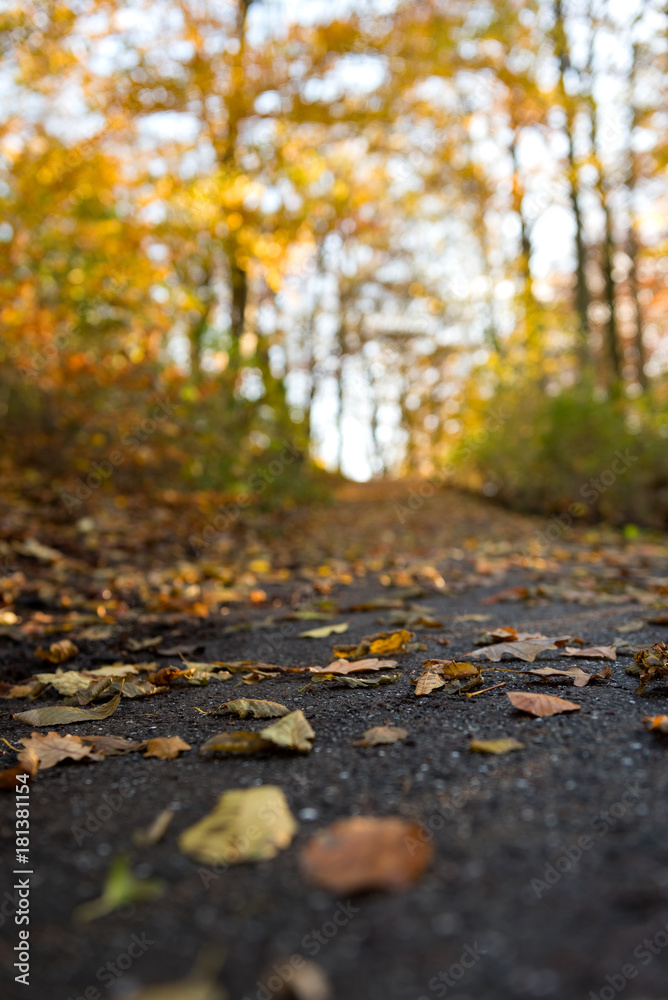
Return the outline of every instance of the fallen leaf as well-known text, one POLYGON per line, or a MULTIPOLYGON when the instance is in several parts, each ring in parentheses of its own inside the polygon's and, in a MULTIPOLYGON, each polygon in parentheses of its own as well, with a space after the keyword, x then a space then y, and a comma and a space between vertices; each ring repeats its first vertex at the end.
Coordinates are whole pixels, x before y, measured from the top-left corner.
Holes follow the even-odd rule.
POLYGON ((325 638, 332 634, 341 634, 347 631, 349 627, 349 623, 345 622, 344 623, 330 624, 319 627, 299 633, 299 637, 318 638, 325 638))
POLYGON ((15 792, 18 775, 28 774, 31 781, 37 772, 39 764, 39 760, 34 751, 25 750, 20 752, 19 757, 19 762, 13 766, 0 771, 0 790, 15 792))
POLYGON ((91 745, 95 754, 101 758, 110 756, 123 755, 140 749, 144 746, 141 742, 115 736, 96 735, 80 737, 84 742, 91 745))
POLYGON ((545 679, 555 676, 568 678, 573 680, 575 687, 582 687, 586 686, 593 675, 589 675, 584 671, 577 667, 567 670, 563 670, 547 667, 543 667, 525 672, 528 674, 539 676, 545 679))
POLYGON ((469 747, 470 751, 499 755, 518 750, 525 749, 525 744, 513 738, 501 738, 493 740, 473 740, 469 747))
POLYGON ((356 816, 337 821, 314 836, 301 852, 301 864, 304 874, 311 883, 336 893, 347 893, 377 889, 403 889, 417 881, 426 870, 432 858, 432 848, 418 823, 397 817, 381 818, 356 816))
POLYGON ((663 734, 668 734, 668 715, 659 715, 652 717, 646 717, 643 721, 649 724, 648 727, 651 730, 655 730, 663 734))
POLYGON ((668 611, 662 611, 658 613, 646 618, 646 623, 653 625, 668 625, 668 611))
POLYGON ((64 639, 57 642, 52 643, 48 650, 43 650, 40 646, 35 652, 35 656, 39 659, 48 661, 55 664, 63 663, 77 655, 79 651, 75 644, 70 639, 64 639))
POLYGON ((378 745, 391 744, 405 739, 408 735, 408 730, 399 727, 391 726, 380 726, 368 729, 361 738, 353 741, 353 746, 364 747, 372 747, 378 745))
POLYGON ((546 717, 565 712, 579 710, 581 706, 570 701, 553 696, 523 692, 506 692, 507 696, 515 708, 537 717, 546 717))
POLYGON ((85 923, 105 915, 117 909, 136 903, 156 899, 164 893, 164 884, 161 880, 137 878, 132 872, 129 859, 125 855, 121 855, 113 863, 109 871, 101 896, 96 899, 78 906, 73 913, 73 918, 76 922, 85 923))
POLYGON ((211 980, 189 977, 177 982, 153 985, 142 989, 127 996, 127 1000, 227 1000, 228 996, 227 992, 211 980))
POLYGON ((640 694, 644 693, 647 683, 659 677, 668 675, 668 645, 662 642, 653 644, 649 649, 642 649, 634 654, 634 662, 640 669, 640 682, 636 692, 640 694))
POLYGON ((242 718, 251 715, 256 718, 269 718, 285 716, 289 714, 290 709, 279 703, 264 700, 242 699, 239 699, 223 703, 217 708, 206 714, 216 714, 224 712, 230 712, 235 714, 242 718))
POLYGON ((234 732, 215 734, 205 741, 200 747, 200 753, 207 752, 252 753, 271 747, 271 742, 264 739, 257 732, 243 731, 234 731, 234 732))
POLYGON ((371 687, 396 683, 400 678, 400 674, 382 674, 366 678, 356 678, 343 675, 329 674, 317 674, 312 677, 311 683, 328 682, 332 682, 352 688, 371 687))
POLYGON ((273 743, 277 746, 304 752, 310 752, 315 733, 301 710, 297 710, 280 719, 259 732, 260 737, 273 743))
MULTIPOLYGON (((642 630, 646 624, 645 620, 641 619, 635 619, 615 627, 615 631, 624 634, 642 630)), ((647 620, 651 623, 651 620, 647 620)))
POLYGON ((173 819, 175 814, 172 809, 167 808, 161 811, 150 826, 144 829, 142 828, 135 830, 132 837, 133 843, 140 848, 144 848, 155 845, 162 839, 173 819))
POLYGON ((418 679, 415 688, 415 696, 426 695, 437 689, 445 686, 446 682, 442 676, 434 671, 426 670, 418 679))
POLYGON ((38 758, 40 771, 51 768, 64 759, 69 758, 79 760, 91 755, 92 747, 84 742, 80 737, 69 734, 62 735, 53 731, 46 734, 35 732, 30 736, 20 740, 24 747, 38 758))
POLYGON ((473 664, 463 661, 458 661, 435 659, 423 660, 423 668, 428 670, 435 671, 446 679, 459 679, 469 677, 477 677, 480 673, 480 668, 473 664))
POLYGON ((497 662, 505 655, 515 659, 520 659, 527 662, 533 662, 542 651, 555 649, 570 640, 571 636, 559 636, 535 638, 517 641, 496 643, 470 652, 463 655, 475 658, 483 657, 490 661, 497 662))
POLYGON ((107 665, 86 671, 87 674, 96 677, 104 677, 123 678, 132 675, 137 675, 141 670, 153 668, 154 663, 140 664, 129 664, 115 663, 117 664, 107 665))
POLYGON ((376 671, 376 670, 387 669, 398 666, 397 660, 380 660, 371 658, 362 660, 352 663, 345 659, 336 660, 326 667, 322 667, 316 666, 308 668, 309 672, 316 674, 321 673, 345 675, 355 672, 376 671))
MULTIPOLYGON (((43 691, 46 685, 33 676, 25 682, 10 685, 0 691, 0 698, 7 699, 35 698, 43 691)), ((7 682, 0 682, 4 685, 7 682)))
POLYGON ((159 737, 148 740, 146 744, 146 751, 143 756, 146 757, 155 757, 160 759, 171 760, 176 759, 181 752, 192 749, 180 736, 173 736, 171 737, 159 737))
POLYGON ((604 658, 616 661, 616 648, 613 646, 600 646, 581 649, 577 649, 567 646, 565 650, 561 652, 560 656, 595 658, 604 658))
POLYGON ((211 864, 232 864, 273 858, 281 850, 289 846, 297 830, 298 826, 290 811, 283 792, 278 786, 267 785, 245 789, 237 789, 223 793, 213 811, 182 833, 179 839, 179 849, 199 862, 211 864))
POLYGON ((403 629, 395 632, 381 632, 363 637, 357 645, 338 645, 333 647, 334 656, 352 661, 361 659, 369 654, 376 655, 388 653, 399 653, 406 652, 407 644, 416 637, 413 633, 403 629))
MULTIPOLYGON (((70 701, 81 706, 87 705, 98 698, 112 686, 113 679, 108 677, 101 677, 90 681, 88 687, 83 690, 78 691, 70 701)), ((108 690, 110 694, 114 692, 108 690)))
POLYGON ((466 614, 457 616, 453 619, 453 623, 476 622, 483 622, 489 619, 490 615, 475 613, 466 614))
POLYGON ((188 671, 172 666, 167 666, 148 674, 147 679, 150 683, 159 686, 168 686, 179 680, 183 679, 188 671))
POLYGON ((110 701, 93 709, 81 708, 73 706, 47 706, 18 713, 13 715, 14 719, 33 725, 41 726, 54 725, 63 725, 78 722, 93 721, 107 718, 115 712, 120 702, 121 694, 117 693, 110 701))
POLYGON ((51 685, 60 694, 64 696, 72 696, 88 688, 91 684, 91 677, 78 671, 70 670, 64 671, 58 670, 54 673, 40 673, 33 675, 42 685, 51 685))
POLYGON ((292 971, 288 989, 289 993, 280 993, 280 1000, 287 1000, 288 995, 291 1000, 333 1000, 334 994, 331 984, 323 969, 314 962, 302 959, 301 963, 292 971))
POLYGON ((125 644, 126 648, 131 652, 137 652, 151 647, 159 646, 162 641, 162 636, 141 639, 129 638, 125 644))

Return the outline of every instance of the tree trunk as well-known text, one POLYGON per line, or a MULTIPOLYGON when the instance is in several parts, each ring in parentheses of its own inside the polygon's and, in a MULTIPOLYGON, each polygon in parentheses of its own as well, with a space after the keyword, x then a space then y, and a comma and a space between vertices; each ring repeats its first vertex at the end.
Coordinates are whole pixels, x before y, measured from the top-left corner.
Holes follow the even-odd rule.
POLYGON ((582 217, 579 202, 579 176, 575 156, 573 139, 575 118, 572 103, 565 86, 565 75, 570 63, 563 15, 562 0, 555 0, 554 7, 555 24, 554 29, 554 36, 556 52, 559 63, 558 89, 563 103, 565 118, 565 135, 567 143, 567 151, 569 198, 575 222, 576 280, 576 290, 575 301, 579 332, 578 352, 583 366, 589 362, 589 343, 590 337, 589 312, 590 298, 586 275, 587 258, 582 217))

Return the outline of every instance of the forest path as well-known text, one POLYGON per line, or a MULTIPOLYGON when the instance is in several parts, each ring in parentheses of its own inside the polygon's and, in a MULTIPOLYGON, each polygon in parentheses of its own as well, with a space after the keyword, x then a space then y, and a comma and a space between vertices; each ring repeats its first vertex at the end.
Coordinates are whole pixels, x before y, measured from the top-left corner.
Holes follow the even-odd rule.
MULTIPOLYGON (((0 627, 3 696, 36 672, 88 671, 116 663, 182 668, 184 659, 201 663, 253 661, 300 669, 332 662, 332 645, 355 644, 370 633, 410 630, 418 647, 397 654, 397 683, 350 687, 337 680, 315 683, 308 671, 268 675, 250 665, 227 681, 200 686, 163 674, 164 692, 126 699, 108 719, 38 729, 11 714, 64 702, 51 686, 37 698, 4 700, 2 736, 13 745, 34 731, 85 736, 104 734, 137 741, 178 735, 193 748, 173 760, 147 759, 137 752, 93 762, 66 760, 39 772, 31 784, 31 941, 34 951, 30 990, 10 981, 8 995, 54 1000, 125 996, 144 986, 186 977, 198 957, 212 966, 231 1000, 288 996, 289 955, 299 954, 323 969, 337 1000, 400 1000, 612 997, 625 988, 628 1000, 665 997, 668 971, 668 811, 665 737, 647 732, 643 717, 668 712, 668 691, 659 679, 638 696, 637 678, 626 674, 634 649, 666 638, 668 584, 665 536, 626 539, 619 533, 518 515, 454 491, 394 483, 344 486, 330 504, 263 514, 253 504, 236 517, 229 498, 127 497, 119 505, 99 498, 73 521, 57 498, 38 489, 19 496, 5 490, 2 517, 5 610, 0 627), (301 850, 317 830, 348 815, 412 817, 422 823, 434 856, 425 874, 404 892, 332 893, 308 883, 299 864, 301 850), (213 870, 179 851, 178 836, 212 810, 223 791, 263 784, 280 785, 299 826, 291 845, 271 859, 213 870), (199 713, 234 698, 268 699, 303 712, 316 733, 313 751, 201 756, 196 749, 216 732, 263 729, 267 721, 199 713), (495 662, 470 656, 481 633, 502 628, 583 639, 586 647, 617 645, 616 659, 563 657, 564 647, 543 650, 534 664, 515 658, 495 662), (72 921, 76 906, 100 895, 112 860, 125 852, 137 876, 165 882, 160 899, 132 904, 85 924, 72 921), (427 657, 524 672, 487 672, 476 689, 457 693, 446 686, 417 697, 413 686, 427 657), (571 699, 581 710, 541 719, 517 711, 506 694, 519 691, 571 699), (368 727, 388 724, 409 730, 405 741, 366 749, 351 745, 368 727), (545 679, 525 672, 540 666, 568 669, 575 665, 592 675, 610 667, 611 675, 576 689, 567 676, 545 679), (147 827, 165 807, 175 814, 163 838, 151 847, 136 847, 132 831, 147 827), (515 737, 526 748, 500 757, 469 752, 470 740, 515 737), (60 667, 35 657, 36 650, 68 638, 79 651, 60 667), (346 632, 321 638, 301 638, 302 630, 347 622, 346 632), (226 518, 196 555, 189 546, 216 516, 226 518)), ((2 956, 9 970, 17 931, 11 918, 13 814, 8 794, 0 826, 5 860, 2 956)), ((156 1000, 214 999, 185 986, 156 1000)), ((13 765, 14 753, 4 746, 3 766, 13 765)), ((300 1000, 319 1000, 313 988, 300 1000)))

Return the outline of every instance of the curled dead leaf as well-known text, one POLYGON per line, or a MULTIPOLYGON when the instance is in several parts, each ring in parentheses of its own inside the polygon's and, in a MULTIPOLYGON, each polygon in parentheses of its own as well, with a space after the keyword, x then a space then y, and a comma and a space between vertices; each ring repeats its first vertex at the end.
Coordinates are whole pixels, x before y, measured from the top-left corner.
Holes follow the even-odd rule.
POLYGON ((207 714, 216 714, 224 712, 230 712, 235 714, 242 718, 250 715, 256 718, 269 718, 285 716, 289 714, 290 710, 282 704, 272 701, 248 699, 239 699, 226 702, 207 714))
POLYGON ((77 655, 79 651, 75 644, 70 639, 64 639, 51 644, 48 650, 45 650, 40 647, 35 651, 35 655, 38 659, 45 660, 52 663, 57 664, 63 663, 77 655))
POLYGON ((345 659, 340 659, 333 662, 328 667, 322 667, 316 666, 308 668, 309 672, 316 674, 321 673, 326 673, 332 675, 345 675, 357 672, 375 671, 383 669, 388 669, 399 665, 396 660, 381 660, 373 658, 369 658, 352 663, 345 659))
POLYGON ((39 726, 71 724, 77 722, 100 720, 107 718, 115 712, 120 702, 121 694, 119 693, 109 701, 104 704, 92 709, 69 706, 47 706, 14 714, 12 718, 26 723, 39 726))

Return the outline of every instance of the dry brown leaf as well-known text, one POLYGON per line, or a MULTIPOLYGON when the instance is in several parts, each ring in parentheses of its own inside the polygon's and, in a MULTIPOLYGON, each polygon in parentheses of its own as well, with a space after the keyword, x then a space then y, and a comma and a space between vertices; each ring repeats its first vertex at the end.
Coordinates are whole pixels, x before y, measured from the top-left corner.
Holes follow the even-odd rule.
POLYGON ((14 714, 12 718, 26 723, 39 726, 71 724, 77 722, 93 721, 107 718, 115 712, 120 702, 121 695, 120 693, 104 704, 92 709, 80 708, 73 706, 48 706, 14 714))
POLYGON ((417 881, 427 869, 432 857, 432 848, 418 823, 397 817, 381 818, 356 816, 337 821, 317 834, 307 844, 301 853, 301 866, 306 877, 313 884, 337 893, 347 893, 377 889, 403 889, 417 881))
POLYGON ((277 746, 304 752, 310 752, 315 733, 301 710, 296 710, 273 723, 260 732, 260 737, 271 742, 277 746))
POLYGON ((79 651, 75 644, 70 639, 64 639, 51 644, 48 650, 45 650, 40 647, 35 651, 35 656, 39 659, 48 661, 55 664, 63 663, 77 655, 79 651))
POLYGON ((208 864, 229 864, 270 859, 290 844, 298 827, 290 811, 283 792, 279 787, 269 785, 228 791, 221 796, 214 810, 197 823, 184 831, 179 838, 180 850, 198 861, 208 864))
POLYGON ((81 739, 92 747, 95 758, 100 759, 106 757, 125 754, 142 749, 143 743, 116 736, 96 735, 80 737, 81 739))
POLYGON ((507 696, 515 708, 537 717, 546 717, 565 712, 579 710, 581 706, 570 701, 553 696, 523 692, 506 692, 507 696))
POLYGON ((533 662, 540 653, 546 650, 551 650, 563 645, 570 640, 571 636, 559 636, 555 637, 539 637, 517 641, 497 643, 463 654, 475 658, 485 658, 490 661, 497 662, 505 655, 528 662, 533 662))
POLYGON ((181 752, 192 749, 180 736, 172 736, 170 737, 160 737, 149 739, 145 745, 146 751, 143 756, 146 757, 155 757, 160 759, 171 760, 176 759, 181 752))
POLYGON ((418 696, 430 694, 434 690, 444 687, 446 683, 443 677, 438 672, 426 670, 418 679, 415 688, 415 695, 418 696))
POLYGON ((560 656, 595 658, 604 658, 616 661, 616 647, 612 646, 601 646, 578 649, 567 646, 565 650, 561 652, 560 656))
POLYGON ((543 667, 525 672, 528 674, 539 676, 545 679, 552 677, 565 677, 573 680, 575 687, 582 687, 586 686, 593 675, 588 674, 584 671, 576 667, 565 670, 561 670, 549 667, 543 667))
POLYGON ((391 726, 380 726, 368 729, 361 738, 353 741, 353 746, 364 747, 372 747, 378 745, 391 744, 405 739, 408 735, 408 730, 399 727, 391 726))
POLYGON ((335 675, 345 675, 356 672, 374 671, 384 669, 388 669, 399 665, 396 660, 380 660, 371 658, 362 660, 352 663, 345 659, 336 660, 326 667, 322 667, 316 666, 308 668, 309 672, 314 673, 325 673, 335 675))
POLYGON ((473 740, 468 747, 470 751, 499 755, 518 750, 525 749, 525 744, 513 738, 501 738, 494 740, 473 740))
POLYGON ((235 714, 242 718, 251 715, 256 718, 269 718, 285 716, 289 714, 290 710, 282 704, 271 701, 248 699, 237 699, 235 700, 226 702, 207 714, 216 714, 224 712, 230 712, 235 714))
POLYGON ((53 731, 48 733, 33 732, 31 736, 20 740, 24 747, 38 758, 40 771, 51 768, 64 759, 68 758, 80 760, 91 755, 92 747, 84 742, 80 737, 69 734, 62 735, 53 731))

